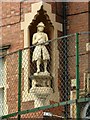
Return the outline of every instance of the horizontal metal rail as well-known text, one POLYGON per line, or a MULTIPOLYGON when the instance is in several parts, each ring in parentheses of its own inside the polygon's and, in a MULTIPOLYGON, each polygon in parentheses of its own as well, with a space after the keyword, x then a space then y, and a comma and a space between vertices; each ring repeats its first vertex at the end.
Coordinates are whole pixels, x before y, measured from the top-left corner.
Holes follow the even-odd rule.
POLYGON ((16 115, 20 115, 29 113, 36 112, 42 110, 53 108, 66 105, 77 103, 86 102, 90 101, 90 98, 80 98, 77 100, 78 99, 66 101, 65 102, 61 102, 50 105, 40 107, 28 110, 24 110, 24 111, 17 112, 10 114, 2 116, 2 120, 3 119, 16 116, 16 115))
MULTIPOLYGON (((46 43, 42 43, 44 44, 49 42, 58 40, 66 38, 71 37, 75 35, 76 35, 76 33, 72 33, 74 34, 71 34, 63 36, 53 39, 50 40, 45 42, 46 43)), ((90 34, 90 31, 87 31, 83 32, 79 32, 79 35, 84 34, 90 34)), ((34 47, 38 45, 32 45, 32 46, 20 49, 21 50, 29 49, 34 47)), ((17 53, 19 50, 12 52, 5 55, 4 56, 10 55, 14 53, 17 53)))

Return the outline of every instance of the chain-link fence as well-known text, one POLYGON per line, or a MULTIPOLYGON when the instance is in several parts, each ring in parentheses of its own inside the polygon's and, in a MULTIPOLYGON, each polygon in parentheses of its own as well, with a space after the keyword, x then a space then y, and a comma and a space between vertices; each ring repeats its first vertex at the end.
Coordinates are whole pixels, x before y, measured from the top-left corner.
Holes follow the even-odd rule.
POLYGON ((0 116, 2 116, 2 119, 6 118, 11 119, 15 118, 20 120, 20 118, 31 118, 36 119, 40 118, 45 119, 50 118, 48 119, 65 118, 63 119, 72 118, 89 118, 90 114, 90 79, 90 61, 89 63, 90 55, 90 33, 88 32, 85 32, 81 33, 77 33, 70 35, 60 37, 52 40, 48 40, 48 41, 44 43, 31 46, 28 48, 23 49, 13 53, 5 55, 0 58, 0 97, 0 116))

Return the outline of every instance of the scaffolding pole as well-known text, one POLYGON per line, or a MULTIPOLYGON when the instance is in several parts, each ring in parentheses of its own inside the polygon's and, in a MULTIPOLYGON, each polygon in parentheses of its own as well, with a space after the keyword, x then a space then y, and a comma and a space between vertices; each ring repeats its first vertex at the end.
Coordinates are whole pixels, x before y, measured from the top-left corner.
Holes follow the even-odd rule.
POLYGON ((79 85, 80 87, 79 83, 80 85, 79 80, 79 33, 76 33, 76 119, 79 120, 80 116, 80 114, 79 103, 77 102, 79 98, 79 85))
MULTIPOLYGON (((18 55, 19 56, 18 59, 18 113, 21 112, 21 76, 22 62, 22 50, 19 50, 18 55)), ((18 115, 18 120, 20 120, 20 116, 21 117, 19 113, 18 115)))

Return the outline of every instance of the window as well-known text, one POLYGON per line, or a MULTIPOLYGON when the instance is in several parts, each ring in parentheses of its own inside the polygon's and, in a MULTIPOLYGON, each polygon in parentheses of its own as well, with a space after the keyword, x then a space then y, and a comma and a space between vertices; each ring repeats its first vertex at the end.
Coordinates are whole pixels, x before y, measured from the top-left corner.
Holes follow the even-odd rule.
POLYGON ((4 59, 0 58, 0 116, 2 116, 4 111, 3 112, 4 108, 4 75, 3 77, 4 73, 4 65, 3 60, 4 59))
POLYGON ((1 117, 4 113, 4 110, 3 112, 4 108, 4 89, 2 88, 0 88, 0 115, 1 117))
POLYGON ((7 50, 9 49, 11 45, 9 44, 7 45, 0 46, 0 117, 8 112, 6 101, 7 101, 6 98, 7 100, 6 95, 7 97, 6 92, 6 88, 7 90, 6 85, 6 79, 5 75, 6 77, 5 70, 5 61, 4 57, 1 56, 5 56, 3 55, 7 54, 7 50))

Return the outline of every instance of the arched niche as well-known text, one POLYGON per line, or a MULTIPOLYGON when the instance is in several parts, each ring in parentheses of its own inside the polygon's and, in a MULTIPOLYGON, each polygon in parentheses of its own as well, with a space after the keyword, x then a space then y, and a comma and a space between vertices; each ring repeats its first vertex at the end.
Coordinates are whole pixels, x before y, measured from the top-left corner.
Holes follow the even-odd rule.
MULTIPOLYGON (((24 17, 24 21, 22 22, 21 23, 21 30, 23 30, 24 34, 24 48, 29 47, 32 45, 32 38, 33 34, 37 31, 36 27, 37 25, 40 21, 44 22, 44 23, 46 27, 45 26, 45 31, 48 35, 49 39, 53 39, 58 37, 58 31, 62 32, 63 28, 62 27, 62 23, 56 21, 56 14, 52 13, 52 8, 51 4, 49 4, 45 2, 39 2, 31 4, 31 12, 29 13, 25 13, 24 17), (40 16, 42 15, 43 17, 40 16)), ((53 80, 53 85, 54 91, 52 95, 51 93, 50 100, 51 101, 55 101, 59 102, 59 93, 57 85, 58 87, 58 74, 59 58, 59 53, 57 45, 58 46, 57 40, 52 42, 51 42, 50 46, 47 47, 51 48, 48 50, 52 51, 49 53, 52 55, 50 55, 52 59, 50 62, 51 66, 50 64, 51 69, 52 70, 50 70, 52 74, 54 79, 53 80)), ((22 54, 22 61, 23 75, 24 73, 23 78, 23 89, 22 100, 23 102, 28 101, 34 100, 36 98, 28 91, 30 90, 29 86, 31 85, 29 83, 30 79, 29 81, 30 72, 31 68, 29 67, 31 66, 30 63, 30 55, 32 55, 29 49, 28 50, 24 50, 22 54)))
MULTIPOLYGON (((45 26, 44 32, 48 35, 48 39, 50 40, 53 39, 54 28, 50 20, 48 14, 47 16, 47 12, 43 9, 43 5, 39 11, 37 11, 37 13, 34 17, 34 18, 30 24, 29 26, 29 30, 30 42, 29 41, 31 47, 32 45, 32 40, 33 34, 37 32, 37 27, 38 23, 43 22, 45 26)), ((33 46, 30 50, 30 75, 34 74, 36 71, 36 67, 35 62, 32 62, 32 56, 34 48, 33 46)), ((49 45, 46 46, 49 52, 51 58, 53 56, 51 56, 52 46, 52 42, 50 42, 49 45)), ((50 73, 51 73, 51 60, 53 59, 50 59, 50 61, 48 61, 48 68, 47 68, 50 73)), ((43 68, 43 65, 40 67, 43 68)))

